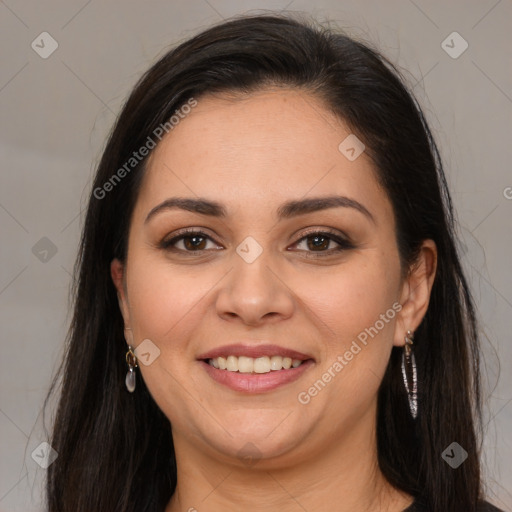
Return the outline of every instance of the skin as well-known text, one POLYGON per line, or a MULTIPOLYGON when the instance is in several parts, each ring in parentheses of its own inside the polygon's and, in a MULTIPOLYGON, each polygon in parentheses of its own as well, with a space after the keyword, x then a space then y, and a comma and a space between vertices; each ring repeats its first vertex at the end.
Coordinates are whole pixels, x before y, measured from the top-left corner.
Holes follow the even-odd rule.
POLYGON ((401 272, 392 206, 384 190, 378 184, 372 163, 365 153, 351 163, 337 148, 351 132, 346 125, 304 90, 268 89, 250 94, 200 97, 197 107, 171 131, 153 151, 131 221, 127 262, 112 261, 111 269, 126 327, 131 329, 134 347, 147 338, 159 348, 161 354, 148 366, 139 363, 137 372, 172 425, 178 471, 178 486, 165 511, 269 511, 403 511, 413 499, 389 485, 378 469, 375 430, 377 392, 393 346, 403 346, 405 333, 418 327, 426 312, 436 268, 436 246, 426 239, 415 266, 401 272), (210 349, 242 339, 258 344, 264 340, 308 354, 316 361, 299 379, 272 391, 258 394, 238 393, 212 380, 196 358, 210 349), (318 380, 349 347, 357 335, 374 324, 396 301, 403 307, 307 405, 296 398, 318 380), (332 208, 278 221, 275 211, 284 201, 337 194, 353 198, 370 210, 375 223, 353 207, 332 208), (207 198, 224 204, 229 214, 225 220, 178 209, 161 211, 145 223, 146 215, 165 199, 178 196, 207 198), (306 228, 331 229, 348 236, 356 247, 321 257, 339 245, 331 238, 318 250, 304 235, 306 228), (211 239, 204 239, 200 256, 187 239, 175 242, 176 252, 159 248, 160 241, 187 227, 203 230, 211 239), (255 239, 264 252, 250 265, 235 250, 248 235, 255 239), (252 460, 242 458, 248 453, 247 442, 256 454, 252 460))

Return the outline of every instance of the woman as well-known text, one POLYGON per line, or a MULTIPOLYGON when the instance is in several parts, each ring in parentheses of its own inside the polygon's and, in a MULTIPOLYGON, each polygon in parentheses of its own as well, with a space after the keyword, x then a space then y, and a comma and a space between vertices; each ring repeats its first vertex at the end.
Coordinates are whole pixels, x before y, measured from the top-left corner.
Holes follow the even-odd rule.
POLYGON ((165 54, 139 81, 118 118, 99 165, 92 190, 77 263, 76 301, 63 370, 62 391, 51 442, 59 455, 48 471, 48 507, 50 511, 227 511, 294 510, 471 512, 497 509, 484 502, 479 464, 480 402, 477 331, 473 303, 456 251, 452 207, 438 151, 419 106, 404 86, 397 70, 375 50, 346 36, 283 16, 259 16, 234 19, 207 30, 165 54))

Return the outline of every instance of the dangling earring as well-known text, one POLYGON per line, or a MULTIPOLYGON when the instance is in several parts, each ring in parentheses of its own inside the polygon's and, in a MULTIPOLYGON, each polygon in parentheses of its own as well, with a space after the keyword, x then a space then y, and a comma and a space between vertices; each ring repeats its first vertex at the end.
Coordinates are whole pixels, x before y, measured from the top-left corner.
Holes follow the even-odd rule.
POLYGON ((404 383, 408 398, 410 410, 413 419, 416 419, 418 411, 417 390, 417 371, 414 353, 412 349, 414 334, 412 331, 408 330, 405 339, 405 344, 402 356, 402 361, 401 366, 404 383))
POLYGON ((131 346, 129 346, 129 349, 126 354, 126 361, 129 368, 125 380, 125 384, 128 391, 132 393, 135 389, 136 385, 136 374, 134 370, 137 366, 137 359, 133 351, 131 346))
POLYGON ((137 359, 132 349, 131 343, 133 343, 133 335, 130 328, 125 328, 125 337, 128 344, 128 350, 125 357, 126 361, 128 365, 128 371, 125 380, 125 384, 127 389, 131 394, 135 390, 136 384, 136 374, 134 368, 138 367, 137 359))

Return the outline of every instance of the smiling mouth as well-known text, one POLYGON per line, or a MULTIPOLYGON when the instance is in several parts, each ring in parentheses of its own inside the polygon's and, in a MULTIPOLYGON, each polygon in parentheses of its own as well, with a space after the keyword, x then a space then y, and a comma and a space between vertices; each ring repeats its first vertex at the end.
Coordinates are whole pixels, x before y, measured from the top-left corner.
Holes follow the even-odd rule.
POLYGON ((307 360, 294 359, 277 355, 273 356, 264 356, 256 358, 230 355, 226 357, 217 357, 203 360, 214 368, 227 371, 248 374, 263 374, 276 371, 287 370, 301 366, 307 360))

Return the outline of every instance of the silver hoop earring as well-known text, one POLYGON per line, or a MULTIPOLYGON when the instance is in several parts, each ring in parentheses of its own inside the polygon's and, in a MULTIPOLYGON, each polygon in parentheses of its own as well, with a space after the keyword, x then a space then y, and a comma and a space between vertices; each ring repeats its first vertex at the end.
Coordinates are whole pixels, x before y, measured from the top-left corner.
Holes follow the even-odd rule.
POLYGON ((413 345, 414 333, 408 329, 405 339, 404 349, 402 355, 402 361, 401 366, 404 383, 408 398, 409 406, 412 418, 416 419, 418 411, 417 386, 417 371, 414 353, 412 347, 413 345))

